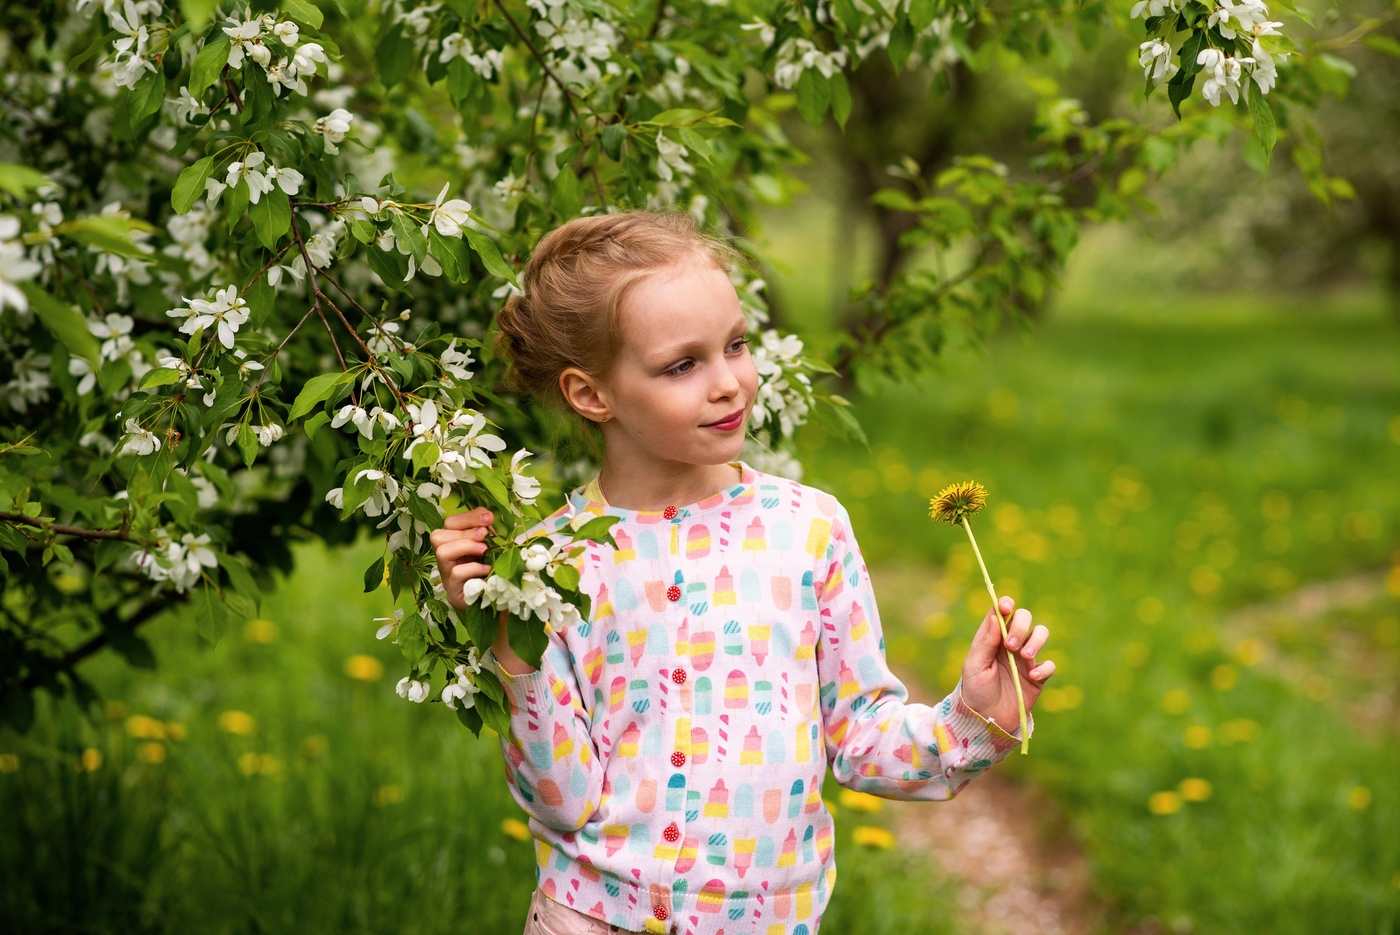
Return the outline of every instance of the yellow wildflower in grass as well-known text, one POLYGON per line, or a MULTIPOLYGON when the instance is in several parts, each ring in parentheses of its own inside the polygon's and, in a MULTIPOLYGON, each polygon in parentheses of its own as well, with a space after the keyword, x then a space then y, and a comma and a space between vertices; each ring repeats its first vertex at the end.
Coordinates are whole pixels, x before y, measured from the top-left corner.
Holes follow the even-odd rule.
POLYGON ((501 831, 507 836, 519 841, 527 841, 531 836, 529 829, 526 823, 514 818, 506 818, 501 823, 501 831))
POLYGON ((843 788, 839 794, 838 799, 841 806, 854 812, 867 813, 875 813, 881 811, 884 806, 883 800, 876 796, 855 790, 843 788))
POLYGON ((1083 691, 1079 686, 1073 685, 1068 686, 1048 687, 1042 693, 1040 704, 1047 713, 1072 710, 1080 706, 1083 700, 1083 691))
POLYGON ((1158 816, 1166 816, 1178 812, 1182 806, 1182 797, 1175 791, 1164 790, 1153 793, 1148 799, 1148 808, 1151 813, 1158 816))
POLYGON ((1243 666, 1250 667, 1258 664, 1264 657, 1264 645, 1259 639, 1250 638, 1241 641, 1235 646, 1233 652, 1236 660, 1243 666))
MULTIPOLYGON (((996 614, 1003 642, 1007 637, 1007 625, 999 606, 999 601, 970 525, 969 517, 977 514, 986 504, 987 494, 986 488, 973 480, 951 484, 929 502, 929 515, 931 519, 962 526, 967 534, 996 614)), ((1008 649, 1006 653, 1009 664, 1018 704, 1018 719, 1022 737, 1020 751, 1024 756, 1029 750, 1029 734, 1027 713, 1019 671, 1014 654, 1008 649)))
POLYGON ((19 770, 21 761, 17 755, 10 753, 0 753, 0 773, 13 773, 19 770))
POLYGON ((1219 727, 1217 733, 1219 741, 1223 744, 1242 743, 1249 743, 1257 737, 1260 727, 1258 723, 1250 719, 1235 719, 1224 723, 1219 727))
POLYGON ((344 666, 346 674, 355 679, 367 682, 373 682, 378 680, 384 675, 384 668, 381 662, 372 656, 362 655, 352 655, 346 659, 344 666))
POLYGON ((889 849, 895 845, 895 836, 886 829, 874 826, 863 825, 855 828, 852 834, 852 839, 855 843, 868 847, 880 849, 889 849))
POLYGON ((239 769, 245 776, 262 775, 279 775, 282 769, 282 764, 280 760, 270 754, 264 753, 247 752, 239 756, 237 763, 239 769))
POLYGON ((186 740, 187 735, 186 726, 181 722, 167 722, 164 724, 167 740, 180 741, 186 740))
POLYGON ((269 644, 275 642, 279 635, 278 627, 269 620, 258 618, 249 621, 244 629, 244 636, 248 641, 261 644, 269 644))
POLYGON ((219 715, 217 721, 219 728, 229 733, 241 736, 251 735, 255 729, 255 722, 251 715, 239 710, 226 710, 219 715))
POLYGON ((374 806, 381 808, 404 801, 406 793, 402 786, 394 784, 378 787, 373 794, 372 801, 374 806))
POLYGON ((139 744, 136 751, 137 757, 141 762, 151 765, 163 763, 167 755, 165 746, 159 742, 148 741, 139 744))
POLYGON ((1179 689, 1172 689, 1163 696, 1162 704, 1163 710, 1170 714, 1182 714, 1189 708, 1191 701, 1190 696, 1186 691, 1179 689))
POLYGON ((1197 750, 1209 748, 1213 738, 1213 733, 1210 727, 1198 724, 1189 726, 1184 733, 1184 742, 1188 748, 1197 750))
POLYGON ((101 768, 104 758, 102 752, 95 748, 86 748, 79 757, 79 766, 81 770, 92 772, 101 768))
POLYGON ((1178 792, 1183 800, 1187 802, 1203 802, 1209 799, 1213 791, 1211 783, 1203 778, 1191 777, 1182 780, 1178 786, 1178 792))
POLYGON ((1349 791, 1347 799, 1348 804, 1353 810, 1362 811, 1369 807, 1372 798, 1372 794, 1370 789, 1364 786, 1355 786, 1349 791))
POLYGON ((301 746, 302 755, 309 759, 314 759, 325 755, 328 751, 328 741, 323 735, 312 735, 303 739, 301 746))
POLYGON ((1238 679, 1238 672, 1236 668, 1228 664, 1222 664, 1215 667, 1211 673, 1210 680, 1213 688, 1219 691, 1229 691, 1236 686, 1238 679))
POLYGON ((163 740, 166 736, 166 728, 164 723, 157 719, 143 715, 132 715, 126 719, 125 725, 127 733, 134 738, 145 740, 163 740))

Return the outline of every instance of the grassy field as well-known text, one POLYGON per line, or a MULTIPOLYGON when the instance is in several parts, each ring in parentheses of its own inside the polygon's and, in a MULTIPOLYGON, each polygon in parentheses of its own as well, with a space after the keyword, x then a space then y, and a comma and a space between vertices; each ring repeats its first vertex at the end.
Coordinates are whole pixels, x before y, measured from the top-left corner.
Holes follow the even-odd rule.
MULTIPOLYGON (((1061 673, 1042 701, 1032 754, 998 769, 1043 786, 1063 812, 1062 829, 1086 851, 1112 931, 1390 933, 1400 924, 1400 741, 1395 694, 1400 672, 1400 332, 1373 296, 1296 299, 1170 295, 1121 304, 1122 287, 1076 288, 1029 340, 1010 334, 982 352, 960 349, 920 386, 879 388, 859 405, 870 449, 809 432, 804 441, 809 480, 837 492, 850 509, 880 594, 889 653, 933 689, 949 688, 986 596, 961 532, 926 520, 926 499, 948 481, 973 477, 990 487, 992 502, 974 524, 995 580, 1051 625, 1061 673), (1309 587, 1347 578, 1346 601, 1309 587)), ((89 664, 107 704, 95 721, 49 710, 30 737, 0 736, 0 919, 23 932, 519 932, 533 879, 531 851, 505 787, 495 742, 477 742, 442 712, 404 704, 391 694, 401 661, 372 635, 386 596, 356 593, 367 555, 304 550, 296 574, 265 601, 263 619, 210 650, 172 620, 150 625, 160 664, 156 677, 101 658, 89 664)), ((828 790, 838 809, 841 880, 824 930, 880 934, 960 931, 951 896, 928 885, 927 856, 880 847, 882 817, 828 790)), ((828 283, 790 271, 778 283, 791 307, 822 308, 828 283)))

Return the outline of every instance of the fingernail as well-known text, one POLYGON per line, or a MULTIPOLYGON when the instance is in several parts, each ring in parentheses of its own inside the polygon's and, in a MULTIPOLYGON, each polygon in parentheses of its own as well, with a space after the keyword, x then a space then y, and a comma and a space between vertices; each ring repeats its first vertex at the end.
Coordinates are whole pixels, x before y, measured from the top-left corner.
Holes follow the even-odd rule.
POLYGON ((1018 639, 1014 637, 1008 637, 1007 644, 1008 648, 1013 650, 1017 649, 1020 644, 1018 639))

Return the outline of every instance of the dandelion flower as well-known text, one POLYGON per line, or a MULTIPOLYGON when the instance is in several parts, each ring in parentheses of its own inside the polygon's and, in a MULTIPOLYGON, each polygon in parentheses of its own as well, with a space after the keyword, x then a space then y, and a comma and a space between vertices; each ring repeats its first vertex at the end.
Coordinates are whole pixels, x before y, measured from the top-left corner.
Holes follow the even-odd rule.
POLYGON ((987 491, 982 485, 973 481, 967 481, 949 485, 930 501, 929 516, 936 521, 945 521, 956 526, 963 522, 964 517, 976 515, 983 507, 987 500, 987 491))

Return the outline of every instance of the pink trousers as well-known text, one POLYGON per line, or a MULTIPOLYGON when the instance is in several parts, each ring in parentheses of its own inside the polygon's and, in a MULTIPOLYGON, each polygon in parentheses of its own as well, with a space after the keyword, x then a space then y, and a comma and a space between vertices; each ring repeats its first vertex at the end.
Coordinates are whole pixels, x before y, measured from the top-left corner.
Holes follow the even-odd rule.
POLYGON ((523 935, 637 935, 637 933, 614 926, 573 909, 549 898, 537 888, 533 893, 523 935))

